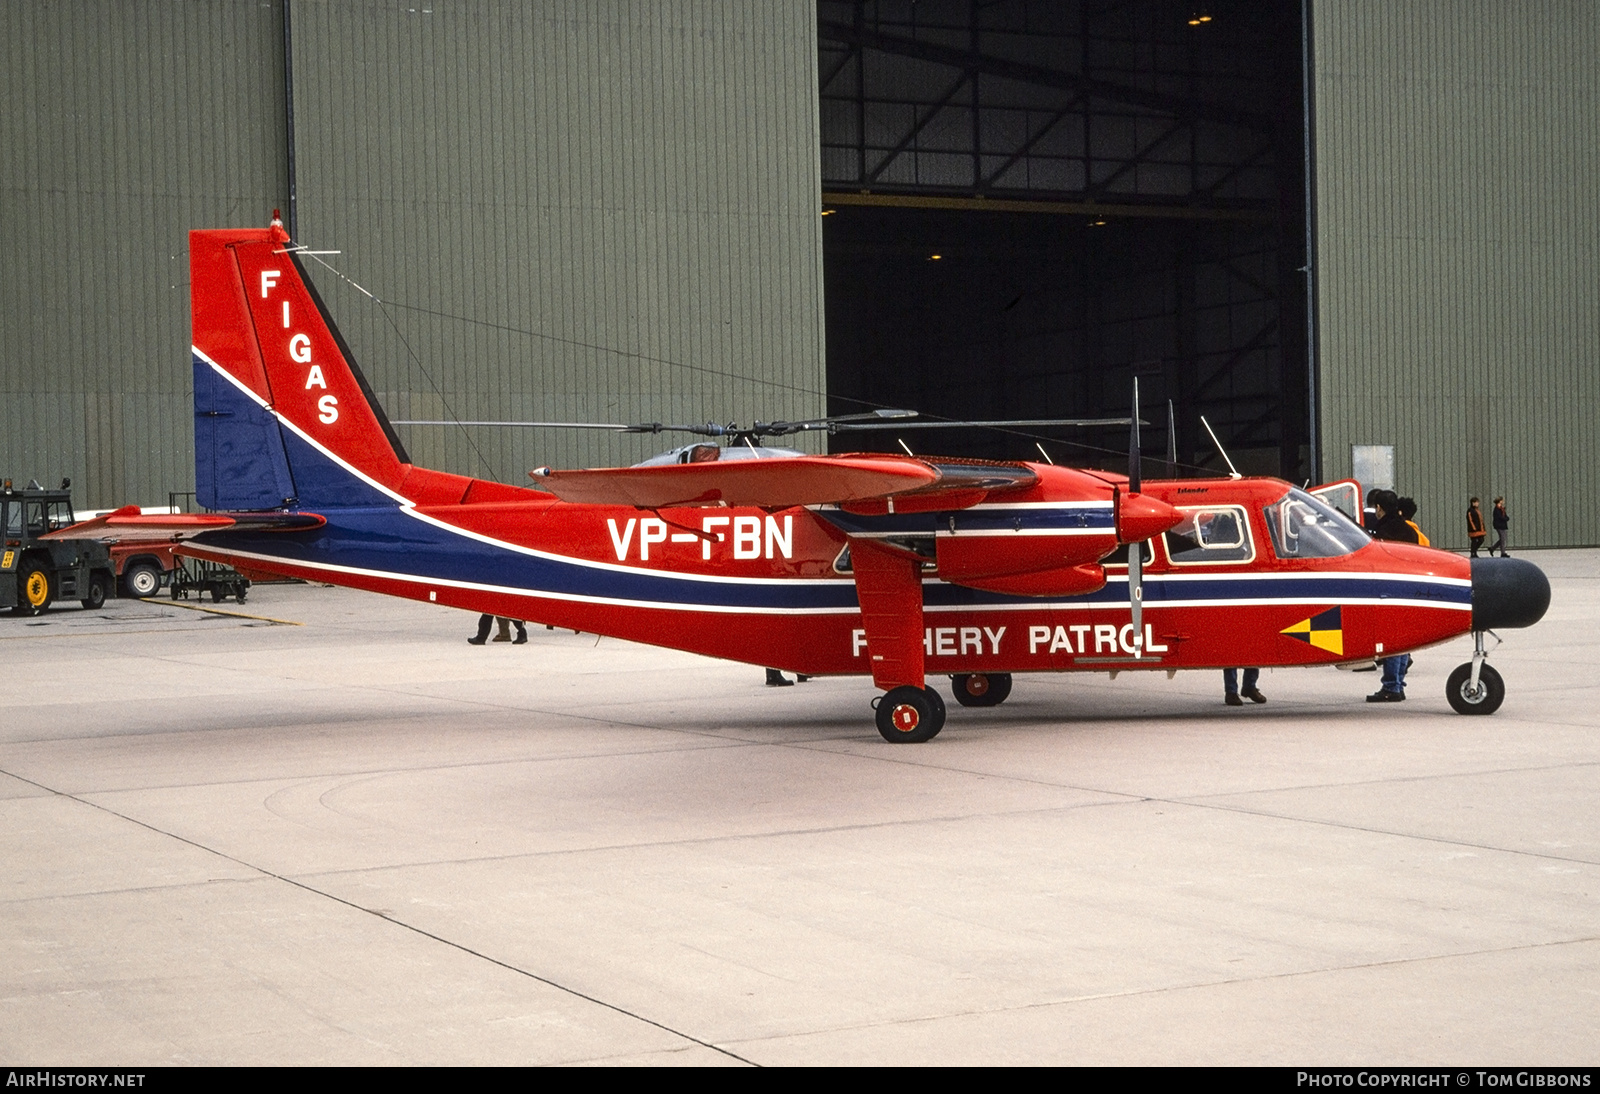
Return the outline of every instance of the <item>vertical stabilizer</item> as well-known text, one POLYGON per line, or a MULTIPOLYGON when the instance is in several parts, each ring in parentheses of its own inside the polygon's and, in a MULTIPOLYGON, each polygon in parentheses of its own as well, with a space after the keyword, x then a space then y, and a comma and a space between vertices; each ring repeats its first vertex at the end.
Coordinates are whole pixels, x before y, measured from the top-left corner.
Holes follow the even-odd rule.
POLYGON ((267 229, 190 232, 195 387, 197 496, 202 504, 218 509, 317 508, 395 503, 408 461, 349 353, 348 348, 293 253, 287 233, 277 221, 267 229))

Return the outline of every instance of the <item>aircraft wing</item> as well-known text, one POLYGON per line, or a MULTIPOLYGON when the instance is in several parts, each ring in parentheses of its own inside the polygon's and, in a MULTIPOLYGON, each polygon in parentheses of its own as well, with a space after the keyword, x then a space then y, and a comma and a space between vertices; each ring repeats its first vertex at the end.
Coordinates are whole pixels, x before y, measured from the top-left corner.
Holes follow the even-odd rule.
POLYGON ((205 533, 230 529, 244 531, 298 531, 318 527, 326 523, 325 517, 307 513, 159 514, 142 514, 137 506, 126 506, 103 516, 80 522, 40 537, 47 540, 94 540, 109 544, 136 543, 172 543, 193 538, 205 533))
POLYGON ((846 502, 885 497, 935 487, 944 476, 938 468, 920 460, 889 455, 864 455, 840 457, 802 457, 583 470, 553 470, 543 468, 530 472, 540 488, 572 503, 627 505, 648 509, 678 506, 728 505, 773 508, 846 502))

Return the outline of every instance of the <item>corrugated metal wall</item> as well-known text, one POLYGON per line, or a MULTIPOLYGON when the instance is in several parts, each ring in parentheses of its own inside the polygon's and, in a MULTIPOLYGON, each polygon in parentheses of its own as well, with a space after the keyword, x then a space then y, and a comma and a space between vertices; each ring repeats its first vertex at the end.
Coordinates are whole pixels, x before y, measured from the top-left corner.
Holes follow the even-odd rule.
POLYGON ((259 222, 286 194, 279 13, 276 7, 216 0, 176 4, 79 1, 0 4, 0 308, 0 475, 52 484, 69 475, 79 507, 165 503, 167 490, 191 488, 193 476, 187 232, 194 225, 259 222))
MULTIPOLYGON (((719 0, 581 0, 553 6, 515 2, 327 3, 294 0, 292 15, 300 237, 308 246, 343 250, 328 261, 381 298, 412 306, 378 305, 328 274, 318 283, 392 418, 690 422, 812 417, 824 412, 819 154, 814 6, 719 0)), ((628 463, 690 438, 400 426, 415 462, 518 483, 531 467, 628 463)))
MULTIPOLYGON (((333 3, 291 2, 299 231, 305 243, 345 252, 325 258, 389 302, 386 312, 324 270, 317 282, 392 416, 692 421, 813 416, 824 406, 815 11, 810 3, 571 0, 560 5, 474 2, 333 3)), ((84 1, 0 5, 0 419, 0 475, 74 478, 79 507, 158 503, 193 484, 186 235, 188 228, 262 224, 287 199, 282 4, 84 1)), ((525 483, 528 467, 629 462, 680 439, 401 428, 414 459, 435 466, 525 483)))
POLYGON ((1507 496, 1514 546, 1600 544, 1600 441, 1600 141, 1596 140, 1600 8, 1575 0, 1512 6, 1487 0, 1393 3, 1382 0, 1314 0, 1313 71, 1323 459, 1327 479, 1349 473, 1351 444, 1394 444, 1399 492, 1418 498, 1422 528, 1441 546, 1465 547, 1464 512, 1469 494, 1507 496))

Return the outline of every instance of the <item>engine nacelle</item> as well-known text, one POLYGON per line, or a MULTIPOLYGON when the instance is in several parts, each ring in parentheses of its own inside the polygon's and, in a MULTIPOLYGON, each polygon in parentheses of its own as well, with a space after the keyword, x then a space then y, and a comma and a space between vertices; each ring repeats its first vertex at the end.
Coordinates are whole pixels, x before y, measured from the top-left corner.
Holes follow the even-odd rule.
POLYGON ((961 586, 1010 595, 1044 597, 1083 595, 1099 591, 1107 583, 1104 568, 1096 562, 1075 566, 986 578, 953 578, 941 572, 942 579, 961 586))

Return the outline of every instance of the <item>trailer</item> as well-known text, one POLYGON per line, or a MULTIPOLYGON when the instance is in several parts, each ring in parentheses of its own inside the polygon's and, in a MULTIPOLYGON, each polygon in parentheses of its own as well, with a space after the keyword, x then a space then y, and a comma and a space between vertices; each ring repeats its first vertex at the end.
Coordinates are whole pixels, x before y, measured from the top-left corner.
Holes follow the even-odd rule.
POLYGON ((251 582, 236 570, 228 566, 199 559, 179 556, 171 572, 170 587, 172 599, 187 599, 192 592, 199 601, 209 594, 212 601, 219 603, 232 596, 239 605, 245 602, 251 582))

